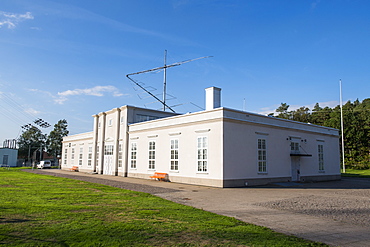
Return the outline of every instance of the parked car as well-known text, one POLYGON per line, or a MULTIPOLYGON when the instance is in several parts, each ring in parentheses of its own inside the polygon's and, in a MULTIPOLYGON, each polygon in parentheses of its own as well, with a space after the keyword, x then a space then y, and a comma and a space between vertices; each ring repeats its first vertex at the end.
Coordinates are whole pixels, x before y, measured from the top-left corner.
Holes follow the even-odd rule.
POLYGON ((44 161, 40 161, 39 165, 38 163, 37 166, 38 169, 51 168, 52 164, 50 160, 42 160, 44 161))

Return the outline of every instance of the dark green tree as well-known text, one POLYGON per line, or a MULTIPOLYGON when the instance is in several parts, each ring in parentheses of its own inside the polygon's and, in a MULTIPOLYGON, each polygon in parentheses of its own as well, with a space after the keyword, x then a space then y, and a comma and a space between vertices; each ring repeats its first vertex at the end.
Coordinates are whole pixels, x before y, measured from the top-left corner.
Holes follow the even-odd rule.
POLYGON ((304 106, 296 110, 291 112, 291 119, 295 121, 303 122, 308 123, 310 120, 310 109, 308 107, 304 107, 304 106))
POLYGON ((279 113, 277 116, 277 117, 286 119, 290 119, 291 117, 291 115, 289 111, 288 113, 289 105, 286 104, 288 103, 281 103, 281 104, 276 110, 277 113, 279 113))
POLYGON ((62 143, 63 137, 67 136, 70 133, 67 129, 67 120, 63 119, 64 120, 59 120, 57 124, 54 125, 54 129, 51 131, 47 137, 47 149, 50 154, 54 157, 54 159, 61 155, 62 151, 62 143))
MULTIPOLYGON (((38 149, 45 147, 46 139, 46 134, 43 134, 40 129, 34 126, 33 126, 27 130, 23 131, 21 135, 18 139, 18 146, 19 148, 18 153, 19 157, 25 158, 28 161, 30 161, 29 158, 32 158, 33 153, 38 149)), ((38 158, 40 157, 35 157, 38 158)))

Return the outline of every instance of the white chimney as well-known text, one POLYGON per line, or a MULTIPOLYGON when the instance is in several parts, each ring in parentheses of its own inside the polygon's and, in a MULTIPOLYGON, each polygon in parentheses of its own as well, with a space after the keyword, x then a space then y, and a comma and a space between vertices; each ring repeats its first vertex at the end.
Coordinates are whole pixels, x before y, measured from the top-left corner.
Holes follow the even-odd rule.
POLYGON ((206 110, 210 110, 221 107, 221 89, 216 87, 210 87, 205 89, 206 93, 206 110))

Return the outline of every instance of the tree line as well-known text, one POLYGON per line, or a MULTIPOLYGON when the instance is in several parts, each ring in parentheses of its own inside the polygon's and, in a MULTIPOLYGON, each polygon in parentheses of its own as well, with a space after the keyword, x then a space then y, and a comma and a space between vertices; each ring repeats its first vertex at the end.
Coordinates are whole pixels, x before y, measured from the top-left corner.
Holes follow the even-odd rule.
POLYGON ((28 129, 23 131, 17 141, 18 145, 18 157, 25 159, 25 162, 35 162, 41 160, 43 151, 45 151, 49 154, 55 159, 59 158, 62 152, 62 143, 63 137, 67 136, 70 133, 67 129, 67 121, 65 119, 57 121, 59 122, 54 125, 54 129, 48 134, 43 134, 41 130, 37 127, 33 126, 28 129))
MULTIPOLYGON (((345 163, 347 168, 362 169, 370 169, 370 98, 366 98, 361 103, 358 99, 352 102, 350 101, 346 102, 342 107, 343 114, 344 150, 345 163)), ((282 103, 276 110, 276 116, 273 112, 268 115, 270 116, 308 123, 339 129, 341 135, 341 115, 340 104, 333 108, 327 107, 322 108, 317 102, 312 110, 304 106, 290 112, 288 103, 282 103)))

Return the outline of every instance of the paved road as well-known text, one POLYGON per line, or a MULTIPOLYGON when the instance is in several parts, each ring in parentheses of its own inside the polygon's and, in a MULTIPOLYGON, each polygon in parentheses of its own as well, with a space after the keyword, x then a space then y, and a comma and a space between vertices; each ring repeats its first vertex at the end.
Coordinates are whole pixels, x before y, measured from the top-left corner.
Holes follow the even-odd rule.
POLYGON ((270 186, 241 188, 225 188, 225 189, 148 180, 71 172, 51 169, 53 170, 36 171, 43 173, 57 176, 70 177, 87 181, 99 182, 122 188, 147 192, 172 201, 202 209, 226 216, 230 216, 246 222, 270 228, 278 232, 296 236, 314 241, 322 242, 334 246, 351 246, 358 247, 370 246, 370 179, 344 178, 340 181, 303 184, 286 183, 276 184, 270 186))

